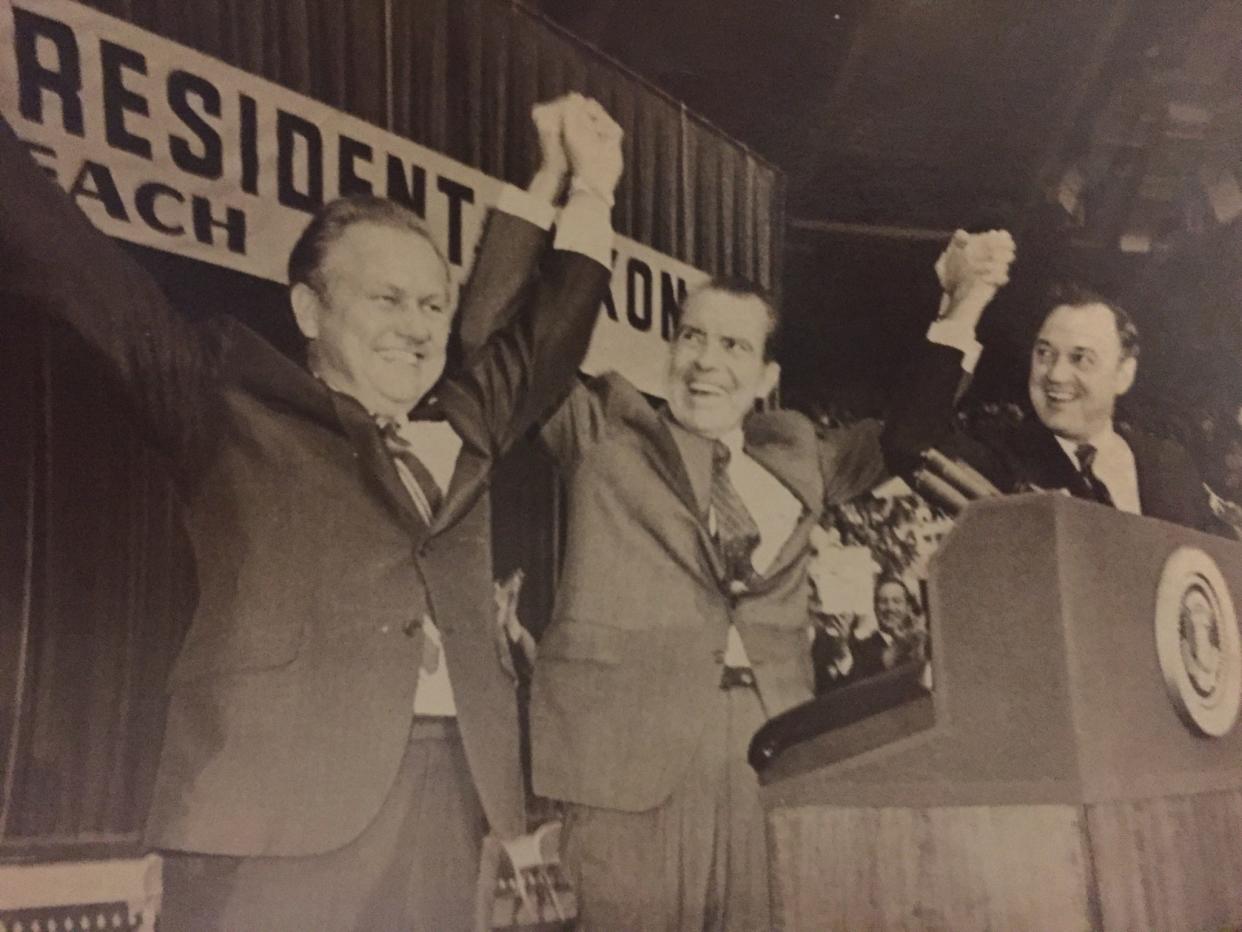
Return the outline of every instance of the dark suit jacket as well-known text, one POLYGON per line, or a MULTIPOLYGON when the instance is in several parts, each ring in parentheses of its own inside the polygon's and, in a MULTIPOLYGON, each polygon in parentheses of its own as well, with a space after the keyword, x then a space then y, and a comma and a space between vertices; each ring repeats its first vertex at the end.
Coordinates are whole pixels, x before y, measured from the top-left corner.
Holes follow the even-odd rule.
MULTIPOLYGON (((553 251, 505 327, 443 380, 438 396, 463 445, 443 506, 429 528, 420 521, 368 414, 354 400, 333 392, 235 321, 202 333, 177 316, 142 269, 87 221, 32 163, 5 125, 0 127, 0 271, 8 291, 69 321, 111 361, 133 391, 158 441, 179 463, 200 591, 193 623, 170 680, 171 703, 147 837, 159 847, 233 855, 299 855, 328 851, 351 841, 365 828, 387 795, 406 747, 423 639, 418 621, 429 612, 442 632, 469 767, 493 830, 508 836, 525 828, 514 690, 495 653, 487 474, 499 454, 566 395, 585 350, 609 276, 605 268, 581 255, 553 251)), ((542 231, 513 217, 496 215, 484 239, 477 276, 463 295, 462 315, 512 301, 547 239, 542 231)))
MULTIPOLYGON (((1005 493, 1035 488, 1051 490, 1065 489, 1077 497, 1092 498, 1078 469, 1037 416, 1028 413, 1027 418, 1017 424, 989 425, 962 445, 961 452, 966 459, 1005 493)), ((1188 452, 1175 442, 1133 428, 1119 427, 1119 431, 1134 452, 1142 513, 1146 515, 1201 530, 1216 530, 1200 474, 1188 452)))
POLYGON ((663 803, 685 773, 717 697, 728 624, 735 623, 753 664, 764 709, 772 716, 813 697, 807 633, 809 533, 827 504, 845 501, 873 486, 931 440, 948 419, 961 376, 959 351, 929 343, 909 385, 899 395, 905 402, 883 428, 872 420, 819 437, 810 420, 792 410, 754 414, 743 425, 747 452, 784 483, 802 505, 802 516, 758 586, 743 596, 730 595, 707 522, 711 474, 711 442, 683 431, 678 444, 672 423, 620 375, 611 374, 579 386, 543 428, 543 437, 558 461, 568 486, 568 544, 553 622, 541 642, 534 676, 531 716, 534 781, 537 793, 582 804, 638 812, 663 803))

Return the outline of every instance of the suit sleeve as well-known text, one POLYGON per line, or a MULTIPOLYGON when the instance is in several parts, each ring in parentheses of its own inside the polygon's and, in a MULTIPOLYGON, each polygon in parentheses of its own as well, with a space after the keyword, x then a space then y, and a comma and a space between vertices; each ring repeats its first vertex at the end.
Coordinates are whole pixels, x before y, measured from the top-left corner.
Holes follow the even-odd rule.
MULTIPOLYGON (((458 387, 470 396, 497 454, 502 453, 536 423, 546 418, 566 398, 576 381, 578 369, 586 353, 598 313, 611 277, 609 268, 578 252, 556 249, 549 251, 537 272, 498 313, 505 322, 468 361, 458 387)), ((478 262, 485 264, 492 261, 484 251, 478 262)), ((524 270, 510 270, 511 274, 524 275, 524 270)))
POLYGON ((819 440, 820 467, 824 482, 825 505, 834 505, 860 495, 889 477, 910 471, 917 463, 921 453, 949 436, 952 430, 954 405, 962 382, 961 350, 928 341, 923 347, 908 376, 897 389, 885 422, 866 420, 846 428, 829 431, 819 440))
POLYGON ((186 454, 191 424, 198 422, 207 375, 206 352, 195 330, 171 308, 157 284, 128 253, 94 226, 33 160, 7 122, 0 118, 0 281, 6 294, 41 312, 63 319, 109 360, 130 390, 158 442, 174 455, 186 454))
POLYGON ((954 426, 954 410, 963 379, 961 350, 928 341, 924 344, 907 378, 898 386, 889 410, 880 440, 887 469, 894 474, 901 474, 915 467, 921 453, 950 436, 954 426))
POLYGON ((551 239, 548 231, 499 209, 490 213, 478 246, 475 264, 462 292, 458 324, 463 356, 467 360, 472 359, 496 332, 504 327, 520 307, 519 296, 530 284, 540 258, 551 239))
POLYGON ((604 399, 606 379, 593 379, 574 385, 565 401, 557 407, 540 429, 540 440, 564 474, 571 471, 588 447, 600 441, 607 432, 606 406, 604 399))

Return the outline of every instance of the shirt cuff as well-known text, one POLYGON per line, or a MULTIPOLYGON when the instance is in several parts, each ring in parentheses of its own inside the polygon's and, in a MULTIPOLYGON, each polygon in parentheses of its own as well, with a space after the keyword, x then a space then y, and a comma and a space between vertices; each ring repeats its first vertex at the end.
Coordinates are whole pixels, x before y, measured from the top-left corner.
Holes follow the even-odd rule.
POLYGON ((505 184, 502 190, 495 209, 524 220, 546 231, 550 229, 555 218, 555 207, 533 196, 529 193, 510 184, 505 184))
POLYGON ((927 339, 931 342, 959 349, 963 355, 961 363, 962 369, 968 373, 973 373, 983 347, 975 338, 975 332, 972 326, 961 321, 942 319, 932 323, 927 332, 927 339))
POLYGON ((613 232, 610 219, 611 209, 598 197, 586 191, 573 191, 558 218, 554 248, 580 253, 611 269, 612 262, 613 232))

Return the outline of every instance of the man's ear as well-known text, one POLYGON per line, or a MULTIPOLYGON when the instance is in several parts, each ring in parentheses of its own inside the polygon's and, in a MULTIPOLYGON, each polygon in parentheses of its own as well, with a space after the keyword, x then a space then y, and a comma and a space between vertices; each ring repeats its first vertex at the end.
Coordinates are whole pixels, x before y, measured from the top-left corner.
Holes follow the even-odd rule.
POLYGON ((763 400, 769 397, 778 384, 780 375, 780 364, 775 361, 765 363, 764 371, 756 390, 756 400, 763 400))
POLYGON ((1137 369, 1137 357, 1133 356, 1129 356, 1122 360, 1119 366, 1117 389, 1117 394, 1120 396, 1128 392, 1132 386, 1136 377, 1137 369))
POLYGON ((317 339, 319 335, 319 324, 322 307, 318 294, 309 286, 304 283, 296 283, 291 287, 289 295, 292 309, 298 327, 302 334, 309 340, 317 339))

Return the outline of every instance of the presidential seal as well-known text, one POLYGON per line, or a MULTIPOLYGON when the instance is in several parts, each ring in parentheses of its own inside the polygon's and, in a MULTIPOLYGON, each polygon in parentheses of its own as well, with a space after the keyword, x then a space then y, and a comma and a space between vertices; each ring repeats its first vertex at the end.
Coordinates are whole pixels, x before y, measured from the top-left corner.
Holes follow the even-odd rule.
POLYGON ((1165 684, 1178 716, 1194 731, 1209 737, 1220 737, 1232 730, 1242 704, 1242 644, 1232 599, 1219 568, 1209 555, 1198 548, 1182 547, 1173 552, 1165 563, 1157 592, 1155 630, 1158 657, 1165 684))

